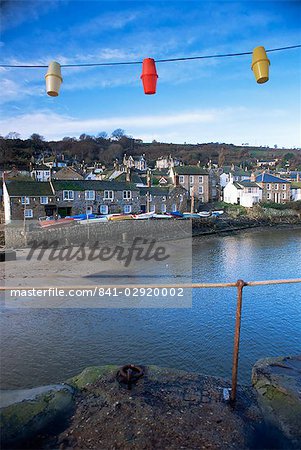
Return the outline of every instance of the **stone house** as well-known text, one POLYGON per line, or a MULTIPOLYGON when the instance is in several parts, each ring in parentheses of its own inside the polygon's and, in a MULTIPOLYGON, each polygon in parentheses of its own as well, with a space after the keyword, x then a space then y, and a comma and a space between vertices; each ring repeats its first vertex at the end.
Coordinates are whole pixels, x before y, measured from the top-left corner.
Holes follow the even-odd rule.
POLYGON ((133 168, 137 169, 141 171, 145 171, 147 168, 147 163, 145 158, 144 156, 146 155, 136 156, 128 156, 125 154, 123 158, 123 165, 126 167, 131 168, 129 169, 133 168))
POLYGON ((140 194, 141 212, 153 212, 160 213, 173 212, 178 211, 183 212, 187 210, 187 207, 189 194, 187 190, 180 186, 174 186, 170 185, 165 187, 159 186, 140 187, 140 194))
POLYGON ((138 213, 140 209, 139 189, 133 183, 109 181, 87 180, 54 180, 52 183, 56 196, 56 200, 58 208, 58 214, 62 217, 71 215, 86 214, 138 213))
POLYGON ((163 156, 159 157, 156 161, 155 167, 159 170, 164 169, 169 169, 172 167, 180 165, 180 161, 176 158, 174 158, 170 155, 166 156, 163 156))
POLYGON ((189 193, 190 197, 194 196, 195 200, 196 200, 200 203, 208 203, 210 199, 209 196, 209 172, 205 169, 198 166, 178 166, 170 168, 170 176, 172 180, 174 186, 182 186, 189 193))
POLYGON ((58 180, 83 180, 84 178, 77 170, 70 166, 66 167, 64 167, 59 170, 53 174, 52 178, 58 180))
POLYGON ((52 216, 57 210, 55 194, 53 190, 50 182, 24 181, 10 181, 8 180, 3 183, 3 200, 4 206, 5 222, 8 223, 14 220, 34 219, 37 220, 41 217, 52 216))
POLYGON ((291 182, 285 179, 280 178, 268 173, 264 172, 256 177, 253 174, 251 178, 252 182, 255 178, 256 183, 260 185, 262 189, 262 201, 264 202, 285 203, 289 201, 291 196, 290 188, 291 182))

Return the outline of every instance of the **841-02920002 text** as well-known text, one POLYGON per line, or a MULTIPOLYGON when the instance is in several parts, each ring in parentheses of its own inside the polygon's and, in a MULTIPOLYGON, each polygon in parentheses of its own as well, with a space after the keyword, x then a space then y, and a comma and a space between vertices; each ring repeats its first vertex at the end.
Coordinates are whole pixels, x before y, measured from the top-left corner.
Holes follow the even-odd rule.
POLYGON ((184 288, 162 287, 154 287, 156 288, 150 287, 128 287, 120 289, 113 287, 115 288, 98 288, 98 296, 119 296, 123 295, 127 297, 168 297, 166 296, 173 297, 184 297, 184 288))
POLYGON ((93 286, 95 287, 77 288, 46 288, 10 289, 10 297, 117 297, 121 296, 130 297, 184 297, 184 288, 178 287, 118 287, 107 287, 93 286))

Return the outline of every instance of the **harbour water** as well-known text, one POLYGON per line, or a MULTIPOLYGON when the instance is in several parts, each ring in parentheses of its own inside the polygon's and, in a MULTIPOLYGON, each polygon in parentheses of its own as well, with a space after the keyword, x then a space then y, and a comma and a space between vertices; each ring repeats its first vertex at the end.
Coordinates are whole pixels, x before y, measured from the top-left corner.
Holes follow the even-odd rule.
MULTIPOLYGON (((230 378, 231 370, 236 302, 236 288, 193 290, 192 308, 173 309, 11 309, 1 305, 1 389, 18 389, 60 382, 91 365, 115 364, 122 365, 130 362, 137 364, 153 364, 230 378)), ((200 237, 193 239, 193 282, 230 282, 241 278, 247 281, 256 280, 294 278, 301 277, 301 229, 266 229, 225 236, 200 237)), ((251 369, 256 360, 263 357, 301 353, 301 305, 300 284, 253 287, 244 288, 239 371, 239 383, 250 383, 251 369)))

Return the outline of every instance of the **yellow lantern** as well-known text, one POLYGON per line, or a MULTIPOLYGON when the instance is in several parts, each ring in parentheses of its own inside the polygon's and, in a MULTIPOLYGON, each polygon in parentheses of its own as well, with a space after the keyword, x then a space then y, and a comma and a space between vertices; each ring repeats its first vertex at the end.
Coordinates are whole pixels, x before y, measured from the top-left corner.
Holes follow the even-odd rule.
POLYGON ((51 61, 48 67, 48 70, 45 76, 46 84, 46 91, 48 95, 53 97, 58 96, 61 84, 63 80, 62 77, 61 72, 61 68, 60 64, 54 61, 51 61))
POLYGON ((267 82, 269 78, 269 68, 270 62, 268 58, 264 47, 260 46, 258 47, 257 47, 253 50, 252 61, 251 69, 253 70, 257 83, 261 84, 267 82))

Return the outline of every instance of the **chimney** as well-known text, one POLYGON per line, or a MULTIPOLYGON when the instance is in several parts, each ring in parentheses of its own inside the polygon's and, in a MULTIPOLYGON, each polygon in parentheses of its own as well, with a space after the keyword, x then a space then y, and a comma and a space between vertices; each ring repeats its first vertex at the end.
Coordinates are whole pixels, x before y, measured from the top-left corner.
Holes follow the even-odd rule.
POLYGON ((252 172, 250 178, 250 180, 251 182, 255 182, 256 179, 255 174, 256 173, 252 172))
POLYGON ((126 182, 130 183, 131 181, 131 171, 129 167, 127 167, 126 172, 126 182))
POLYGON ((150 187, 151 187, 151 174, 150 170, 147 170, 147 186, 150 187))

